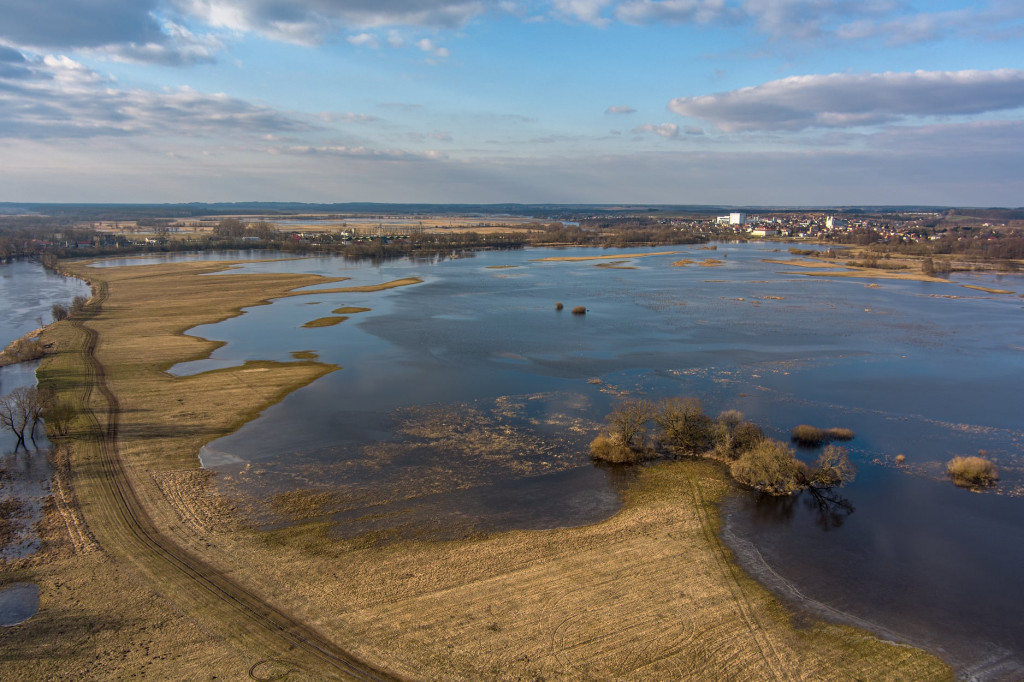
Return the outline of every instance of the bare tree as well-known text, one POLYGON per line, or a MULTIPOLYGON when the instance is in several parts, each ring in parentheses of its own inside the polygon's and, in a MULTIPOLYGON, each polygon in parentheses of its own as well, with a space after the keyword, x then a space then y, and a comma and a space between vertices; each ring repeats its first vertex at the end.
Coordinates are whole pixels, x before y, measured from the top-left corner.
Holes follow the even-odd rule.
POLYGON ((655 407, 651 401, 640 399, 622 402, 607 417, 611 431, 625 447, 635 450, 641 450, 646 446, 647 424, 656 414, 655 407))
POLYGON ((35 443, 35 430, 38 424, 42 419, 42 406, 39 399, 38 390, 34 387, 18 387, 8 394, 0 397, 0 429, 10 431, 18 438, 15 450, 19 447, 27 447, 25 440, 27 431, 30 439, 35 443))
POLYGON ((655 424, 659 427, 661 439, 673 452, 686 455, 702 453, 712 448, 712 421, 703 411, 701 400, 694 398, 674 398, 660 402, 657 413, 654 417, 655 424))

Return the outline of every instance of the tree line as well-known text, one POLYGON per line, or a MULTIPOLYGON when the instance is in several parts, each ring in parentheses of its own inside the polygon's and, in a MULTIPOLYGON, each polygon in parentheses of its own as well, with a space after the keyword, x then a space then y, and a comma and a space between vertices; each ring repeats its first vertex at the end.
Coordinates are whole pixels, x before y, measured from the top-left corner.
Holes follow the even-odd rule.
POLYGON ((595 460, 619 464, 632 464, 661 457, 692 457, 717 460, 726 464, 733 478, 745 486, 774 495, 787 495, 809 488, 834 488, 853 480, 856 472, 845 448, 828 444, 813 465, 808 465, 797 458, 793 450, 783 442, 766 437, 759 426, 744 419, 742 413, 731 409, 713 418, 704 413, 700 400, 693 398, 669 398, 656 403, 643 399, 627 400, 618 404, 606 418, 606 429, 591 442, 590 453, 595 460))

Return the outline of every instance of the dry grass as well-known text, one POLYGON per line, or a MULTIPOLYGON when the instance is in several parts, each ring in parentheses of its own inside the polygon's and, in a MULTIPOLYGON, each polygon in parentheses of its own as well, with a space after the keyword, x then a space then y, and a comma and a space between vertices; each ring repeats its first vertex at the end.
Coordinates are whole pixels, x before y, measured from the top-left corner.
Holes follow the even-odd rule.
POLYGON ((305 328, 315 328, 335 326, 336 325, 347 320, 348 316, 339 316, 335 317, 323 317, 312 320, 302 325, 305 328))
POLYGON ((371 311, 371 308, 350 306, 346 306, 344 307, 339 307, 331 312, 335 315, 348 315, 371 311))
POLYGON ((46 351, 42 342, 36 337, 42 332, 40 328, 24 336, 14 340, 0 352, 0 367, 40 359, 45 355, 46 351))
POLYGON ((801 445, 809 447, 816 447, 830 441, 847 441, 852 440, 855 436, 854 432, 850 429, 846 428, 834 428, 823 429, 805 424, 801 424, 793 428, 791 435, 792 440, 801 445))
MULTIPOLYGON (((949 280, 925 275, 919 272, 896 271, 867 267, 849 268, 838 266, 843 269, 830 270, 786 271, 778 273, 786 275, 798 275, 816 277, 857 278, 884 279, 928 282, 949 283, 949 280)), ((837 267, 828 265, 822 263, 822 267, 837 267)))
POLYGON ((981 291, 992 294, 1014 294, 1017 292, 1014 291, 1002 289, 985 287, 976 285, 962 284, 961 286, 965 288, 981 291))
POLYGON ((700 262, 699 265, 705 267, 716 267, 725 265, 724 261, 717 259, 711 258, 707 258, 700 262))
POLYGON ((319 356, 315 351, 307 350, 301 351, 294 351, 290 353, 291 357, 297 360, 316 360, 319 356))
POLYGON ((688 259, 680 259, 680 260, 673 262, 671 266, 678 267, 684 267, 695 263, 695 261, 688 259))
POLYGON ((953 457, 946 465, 946 472, 957 486, 969 488, 976 488, 993 486, 999 478, 997 469, 994 463, 987 459, 979 456, 961 457, 953 457))
POLYGON ((808 268, 844 268, 841 264, 825 261, 816 260, 796 259, 783 260, 779 259, 761 259, 761 262, 775 264, 808 268))
POLYGON ((667 251, 663 252, 639 253, 592 256, 570 256, 548 257, 539 259, 535 259, 530 262, 579 262, 595 260, 618 260, 649 257, 655 256, 672 255, 678 253, 677 251, 667 251))
POLYGON ((718 466, 702 462, 671 462, 642 469, 626 494, 624 510, 608 521, 590 526, 538 532, 509 532, 481 538, 443 542, 383 542, 365 538, 344 542, 330 539, 323 524, 294 527, 273 534, 270 544, 282 552, 282 560, 268 567, 267 583, 288 585, 298 608, 372 660, 385 660, 397 675, 417 679, 819 679, 951 679, 950 671, 938 659, 910 647, 884 642, 851 628, 815 623, 795 629, 785 608, 732 564, 730 552, 720 543, 716 504, 731 489, 718 466))

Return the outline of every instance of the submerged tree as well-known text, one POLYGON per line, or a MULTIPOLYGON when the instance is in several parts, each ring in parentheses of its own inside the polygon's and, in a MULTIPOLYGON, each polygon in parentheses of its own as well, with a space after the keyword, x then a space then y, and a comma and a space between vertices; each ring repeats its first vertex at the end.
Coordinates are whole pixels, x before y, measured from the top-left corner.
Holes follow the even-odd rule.
POLYGON ((30 439, 34 441, 36 427, 42 419, 42 407, 37 389, 33 387, 18 387, 8 394, 0 397, 0 429, 12 432, 18 439, 15 449, 19 447, 27 447, 25 440, 27 432, 30 439))

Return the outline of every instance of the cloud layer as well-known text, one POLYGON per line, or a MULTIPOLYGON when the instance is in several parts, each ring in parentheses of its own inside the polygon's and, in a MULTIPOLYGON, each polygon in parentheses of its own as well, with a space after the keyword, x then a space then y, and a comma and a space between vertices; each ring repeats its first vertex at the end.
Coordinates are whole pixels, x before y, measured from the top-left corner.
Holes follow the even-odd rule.
POLYGON ((157 92, 138 89, 121 89, 108 78, 67 57, 28 59, 15 49, 0 48, 0 138, 71 138, 113 136, 202 137, 226 132, 234 136, 303 132, 312 130, 314 126, 275 110, 222 94, 205 94, 186 87, 157 92))
POLYGON ((725 132, 754 131, 797 131, 809 128, 842 128, 889 123, 911 118, 962 116, 1009 110, 1024 106, 1024 70, 999 69, 990 71, 918 71, 910 73, 842 74, 794 76, 728 92, 672 99, 667 106, 678 115, 706 120, 725 132))

